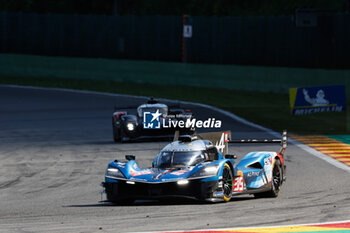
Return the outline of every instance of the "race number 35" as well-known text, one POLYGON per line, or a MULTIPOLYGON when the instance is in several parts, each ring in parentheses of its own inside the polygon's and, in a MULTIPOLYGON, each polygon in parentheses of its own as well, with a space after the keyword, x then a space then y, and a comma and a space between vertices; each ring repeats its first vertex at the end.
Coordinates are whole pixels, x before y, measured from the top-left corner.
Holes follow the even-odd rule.
POLYGON ((243 177, 239 176, 241 177, 236 177, 234 180, 233 188, 233 192, 242 192, 244 191, 243 188, 244 190, 243 185, 243 177))

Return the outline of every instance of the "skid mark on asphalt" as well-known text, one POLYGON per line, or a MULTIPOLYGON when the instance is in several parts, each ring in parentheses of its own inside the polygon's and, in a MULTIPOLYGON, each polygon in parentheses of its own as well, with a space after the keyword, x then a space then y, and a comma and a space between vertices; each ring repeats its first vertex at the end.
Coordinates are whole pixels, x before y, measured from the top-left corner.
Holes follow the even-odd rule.
POLYGON ((342 135, 338 136, 295 136, 291 138, 295 140, 296 140, 303 143, 312 148, 338 161, 350 167, 350 135, 342 135))
MULTIPOLYGON (((341 233, 350 233, 350 222, 340 222, 342 223, 319 224, 303 225, 291 226, 273 227, 251 228, 246 228, 238 229, 240 228, 230 229, 222 229, 210 230, 188 231, 178 231, 176 232, 189 233, 244 233, 287 233, 291 232, 298 233, 307 232, 314 233, 319 232, 326 233, 324 232, 341 233)), ((164 233, 171 233, 169 232, 161 232, 164 233)))

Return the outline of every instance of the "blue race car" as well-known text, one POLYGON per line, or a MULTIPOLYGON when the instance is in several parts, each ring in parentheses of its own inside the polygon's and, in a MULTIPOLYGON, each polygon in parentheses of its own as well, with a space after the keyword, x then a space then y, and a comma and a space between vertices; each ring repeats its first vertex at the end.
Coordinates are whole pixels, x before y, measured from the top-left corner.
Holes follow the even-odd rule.
POLYGON ((214 144, 205 138, 213 138, 214 133, 210 133, 193 136, 181 136, 175 141, 165 146, 155 158, 151 168, 140 168, 133 155, 126 155, 127 161, 114 160, 109 163, 105 175, 105 180, 102 184, 108 201, 115 203, 131 203, 135 200, 144 199, 158 199, 172 197, 182 197, 214 202, 219 201, 228 202, 232 196, 242 194, 253 194, 257 197, 277 197, 285 179, 286 169, 283 158, 287 143, 286 131, 281 139, 267 140, 229 140, 230 132, 220 133, 220 139, 214 144), (227 146, 228 142, 237 143, 257 143, 261 142, 268 143, 277 142, 283 144, 280 153, 263 151, 249 153, 236 165, 236 156, 227 154, 227 146))

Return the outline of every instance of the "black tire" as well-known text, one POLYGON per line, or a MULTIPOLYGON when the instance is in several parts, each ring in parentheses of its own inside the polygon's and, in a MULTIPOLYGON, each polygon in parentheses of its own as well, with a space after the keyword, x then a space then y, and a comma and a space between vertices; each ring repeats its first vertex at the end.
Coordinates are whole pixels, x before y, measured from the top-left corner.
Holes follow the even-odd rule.
POLYGON ((113 129, 113 136, 114 142, 119 142, 120 140, 118 129, 113 129))
POLYGON ((123 143, 126 142, 128 141, 126 140, 124 140, 122 135, 124 135, 124 130, 122 126, 119 130, 119 134, 120 136, 119 141, 123 143))
POLYGON ((111 192, 107 191, 106 192, 107 200, 112 203, 116 205, 130 205, 134 203, 134 199, 119 199, 115 198, 111 192))
POLYGON ((136 200, 130 199, 125 199, 121 200, 116 200, 110 201, 115 205, 119 205, 124 206, 125 204, 125 206, 134 204, 134 201, 136 200))
POLYGON ((112 120, 112 124, 113 132, 113 136, 114 142, 119 142, 121 138, 120 136, 120 134, 121 136, 120 131, 116 126, 113 117, 112 120))
POLYGON ((226 163, 224 166, 223 173, 223 177, 222 182, 223 180, 223 201, 226 202, 230 201, 230 200, 232 196, 233 184, 233 178, 232 171, 229 165, 226 163))
POLYGON ((254 194, 255 197, 258 198, 266 197, 273 198, 277 197, 279 195, 283 181, 283 173, 282 166, 280 160, 276 159, 273 167, 272 182, 272 187, 270 191, 259 193, 254 194))

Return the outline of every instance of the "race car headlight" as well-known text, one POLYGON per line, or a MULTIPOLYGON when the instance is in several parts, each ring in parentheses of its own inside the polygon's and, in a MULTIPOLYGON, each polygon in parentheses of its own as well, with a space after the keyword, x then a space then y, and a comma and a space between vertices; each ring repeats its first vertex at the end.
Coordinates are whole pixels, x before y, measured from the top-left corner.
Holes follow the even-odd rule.
POLYGON ((181 180, 177 181, 177 184, 180 185, 185 185, 189 183, 189 181, 187 180, 181 180))
POLYGON ((127 125, 126 126, 129 131, 133 131, 135 128, 134 124, 132 123, 127 123, 127 125))
POLYGON ((124 178, 124 176, 121 171, 117 168, 112 167, 108 167, 106 170, 105 176, 107 177, 120 178, 124 178))
POLYGON ((215 176, 217 175, 219 168, 219 166, 210 166, 206 167, 198 171, 190 177, 193 177, 191 178, 196 177, 200 177, 215 176))

